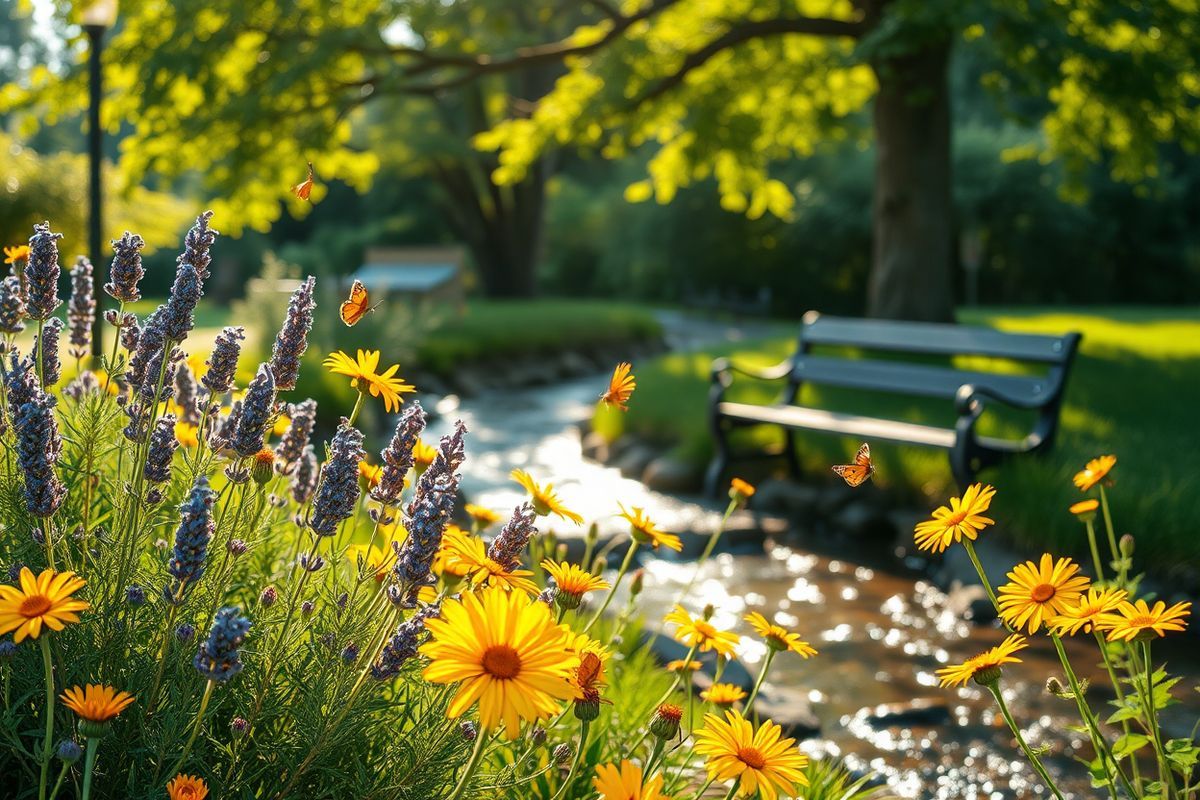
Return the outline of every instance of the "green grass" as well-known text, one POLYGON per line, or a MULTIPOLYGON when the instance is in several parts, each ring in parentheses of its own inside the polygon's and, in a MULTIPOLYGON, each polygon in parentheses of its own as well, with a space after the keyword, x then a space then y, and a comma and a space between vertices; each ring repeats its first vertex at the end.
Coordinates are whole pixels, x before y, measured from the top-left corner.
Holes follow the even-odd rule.
MULTIPOLYGON (((1031 552, 1044 549, 1083 553, 1084 536, 1065 508, 1080 497, 1069 479, 1090 457, 1111 452, 1120 457, 1112 497, 1115 527, 1137 537, 1137 559, 1162 575, 1200 555, 1193 527, 1200 518, 1200 476, 1190 444, 1195 440, 1197 398, 1200 394, 1200 310, 1167 308, 1019 309, 995 308, 962 311, 960 320, 1010 331, 1053 333, 1077 330, 1084 334, 1081 350, 1070 375, 1057 446, 1044 458, 1018 458, 980 475, 999 489, 993 508, 1001 529, 1031 552)), ((594 425, 612 438, 626 430, 663 442, 694 463, 707 462, 712 446, 705 422, 710 359, 721 354, 758 366, 778 362, 794 350, 791 334, 699 353, 670 354, 638 367, 638 389, 627 416, 599 410, 594 425)), ((954 487, 943 452, 880 443, 872 449, 879 466, 877 482, 905 497, 939 504, 954 487)), ((954 416, 951 404, 820 387, 805 387, 802 402, 815 406, 937 425, 951 424, 954 416)), ((851 454, 858 443, 824 435, 799 433, 803 465, 816 480, 825 480, 828 465, 851 454)), ((770 403, 780 387, 742 380, 730 394, 732 399, 770 403)), ((980 425, 990 433, 1019 434, 1029 420, 1018 414, 987 415, 980 425)), ((746 445, 756 448, 780 442, 777 428, 747 431, 746 445)), ((979 368, 982 360, 962 358, 954 364, 979 368)), ((1012 365, 990 362, 987 368, 1014 369, 1012 365)))
POLYGON ((531 356, 556 353, 568 349, 584 349, 609 346, 655 338, 661 334, 661 325, 646 306, 605 301, 546 299, 505 301, 471 300, 462 315, 449 315, 427 333, 417 349, 417 360, 426 368, 438 374, 448 374, 461 362, 483 361, 498 357, 531 356))

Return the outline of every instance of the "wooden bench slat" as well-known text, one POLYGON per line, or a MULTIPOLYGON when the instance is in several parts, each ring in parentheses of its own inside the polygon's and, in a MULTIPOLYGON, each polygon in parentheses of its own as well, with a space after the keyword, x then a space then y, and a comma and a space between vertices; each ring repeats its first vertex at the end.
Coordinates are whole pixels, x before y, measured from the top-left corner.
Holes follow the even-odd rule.
POLYGON ((920 364, 862 359, 846 359, 805 354, 797 356, 793 369, 794 379, 802 382, 931 397, 953 398, 964 383, 990 388, 1007 401, 1017 403, 1035 403, 1052 395, 1058 382, 1046 377, 979 372, 920 364))
POLYGON ((761 406, 734 402, 723 402, 718 405, 718 412, 724 417, 756 423, 784 425, 788 427, 823 431, 857 437, 866 440, 882 440, 915 444, 951 450, 955 441, 955 430, 948 429, 790 405, 761 406))
POLYGON ((858 347, 866 349, 945 355, 972 354, 1056 364, 1069 360, 1072 349, 1064 337, 1004 332, 982 327, 945 324, 853 319, 811 314, 807 316, 800 337, 809 345, 837 345, 858 347))

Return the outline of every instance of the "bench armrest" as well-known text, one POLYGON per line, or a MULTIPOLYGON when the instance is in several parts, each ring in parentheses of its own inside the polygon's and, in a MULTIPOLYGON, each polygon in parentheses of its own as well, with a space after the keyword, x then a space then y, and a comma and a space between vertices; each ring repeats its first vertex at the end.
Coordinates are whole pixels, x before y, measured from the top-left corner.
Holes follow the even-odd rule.
POLYGON ((1046 398, 1030 400, 1023 400, 1004 395, 986 386, 970 384, 963 384, 957 391, 955 399, 955 407, 958 414, 964 416, 977 413, 977 403, 986 400, 996 401, 1011 407, 1028 410, 1035 410, 1043 407, 1048 403, 1046 398))
POLYGON ((727 386, 732 382, 732 373, 737 373, 753 379, 768 381, 780 380, 789 376, 793 369, 793 363, 791 359, 787 359, 780 363, 769 367, 758 368, 735 364, 729 358, 718 358, 713 361, 710 372, 712 382, 727 386))

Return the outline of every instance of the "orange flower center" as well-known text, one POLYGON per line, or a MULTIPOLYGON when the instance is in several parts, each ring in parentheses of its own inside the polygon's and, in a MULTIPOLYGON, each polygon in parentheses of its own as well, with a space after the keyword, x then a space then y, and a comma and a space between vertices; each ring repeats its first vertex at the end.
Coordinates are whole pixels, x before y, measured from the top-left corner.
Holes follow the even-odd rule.
POLYGON ((51 609, 52 603, 50 599, 44 595, 37 594, 28 596, 24 599, 18 608, 18 613, 27 618, 34 618, 42 616, 51 609))
POLYGON ((190 786, 184 786, 178 793, 180 800, 189 800, 198 796, 196 790, 190 786))
POLYGON ((711 640, 717 638, 717 631, 714 626, 705 621, 697 621, 695 624, 695 628, 700 637, 706 640, 711 640))
POLYGON ((1056 595, 1056 590, 1053 585, 1043 583, 1034 587, 1031 592, 1031 598, 1034 602, 1041 603, 1047 602, 1056 595))
POLYGON ((1131 627, 1142 628, 1147 628, 1152 627, 1159 621, 1156 617, 1144 615, 1141 615, 1130 617, 1127 624, 1131 627))
POLYGON ((737 758, 749 767, 756 770, 761 770, 766 764, 766 760, 763 755, 757 748, 751 747, 741 747, 737 753, 737 758))
POLYGON ((944 521, 947 527, 951 527, 959 525, 969 516, 966 509, 953 513, 946 517, 944 521))
POLYGON ((515 678, 521 672, 521 660, 517 651, 508 645, 495 645, 490 647, 484 652, 481 664, 484 671, 489 675, 497 679, 506 680, 515 678))

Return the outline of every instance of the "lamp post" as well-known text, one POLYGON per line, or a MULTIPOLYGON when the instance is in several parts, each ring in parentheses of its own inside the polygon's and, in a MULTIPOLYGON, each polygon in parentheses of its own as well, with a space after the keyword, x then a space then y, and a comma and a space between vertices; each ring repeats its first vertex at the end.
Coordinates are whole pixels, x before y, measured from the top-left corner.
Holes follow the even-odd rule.
MULTIPOLYGON (((104 34, 115 24, 119 0, 95 0, 83 9, 81 16, 82 25, 89 39, 89 102, 88 125, 89 181, 89 253, 94 269, 94 276, 97 294, 104 281, 104 269, 102 261, 102 178, 101 174, 103 133, 100 118, 102 95, 102 55, 104 34)), ((97 313, 93 322, 92 343, 93 355, 98 357, 102 351, 102 315, 97 313)))

